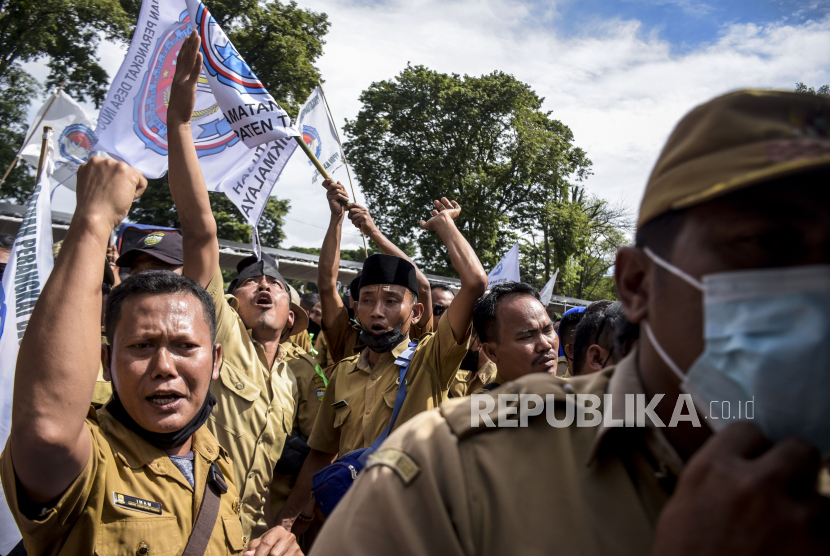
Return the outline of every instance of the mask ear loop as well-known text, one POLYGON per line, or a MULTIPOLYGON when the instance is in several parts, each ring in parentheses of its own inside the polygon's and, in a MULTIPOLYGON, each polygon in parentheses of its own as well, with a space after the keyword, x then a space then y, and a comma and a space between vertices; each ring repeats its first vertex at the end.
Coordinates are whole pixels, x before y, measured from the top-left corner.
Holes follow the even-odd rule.
POLYGON ((684 271, 673 265, 657 255, 648 247, 644 247, 643 250, 650 259, 659 266, 683 280, 700 291, 705 290, 701 282, 684 271))
POLYGON ((682 382, 685 380, 686 376, 683 372, 669 356, 662 347, 654 335, 647 321, 643 320, 641 323, 651 344, 655 349, 662 360, 674 373, 680 380, 682 382))

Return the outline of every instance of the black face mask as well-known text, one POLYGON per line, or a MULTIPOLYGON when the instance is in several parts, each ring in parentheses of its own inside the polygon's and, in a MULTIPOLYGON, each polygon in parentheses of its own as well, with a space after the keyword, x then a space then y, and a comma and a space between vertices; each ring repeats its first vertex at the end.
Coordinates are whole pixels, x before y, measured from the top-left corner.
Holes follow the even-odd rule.
POLYGON ((465 355, 460 364, 460 369, 470 371, 477 372, 480 354, 480 350, 468 350, 467 354, 465 355))
MULTIPOLYGON (((373 334, 363 327, 360 333, 359 338, 363 343, 373 351, 380 353, 385 353, 391 351, 408 337, 408 333, 401 333, 403 323, 394 328, 390 331, 380 334, 373 334)), ((411 310, 410 316, 413 314, 411 310)))
POLYGON ((309 319, 309 323, 307 329, 308 333, 311 335, 315 336, 320 332, 321 328, 317 323, 312 320, 309 319))

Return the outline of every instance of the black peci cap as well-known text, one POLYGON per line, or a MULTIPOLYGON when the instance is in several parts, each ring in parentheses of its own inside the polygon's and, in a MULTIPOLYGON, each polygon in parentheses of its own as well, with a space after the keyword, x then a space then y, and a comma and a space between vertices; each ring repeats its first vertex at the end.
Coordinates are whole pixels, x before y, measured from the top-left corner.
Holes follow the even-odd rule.
POLYGON ((364 263, 360 281, 360 287, 357 292, 352 292, 353 298, 356 294, 359 299, 359 289, 366 286, 383 284, 404 286, 410 290, 417 296, 418 288, 416 268, 412 263, 400 257, 384 254, 376 254, 367 258, 364 263))
POLYGON ((230 287, 230 293, 232 293, 235 288, 249 278, 259 276, 268 276, 279 280, 283 285, 286 292, 289 292, 289 286, 286 280, 282 277, 277 268, 263 260, 246 267, 234 280, 230 287))
MULTIPOLYGON (((248 267, 254 264, 258 261, 256 254, 253 254, 246 257, 239 261, 237 265, 237 272, 240 273, 248 267)), ((269 254, 262 252, 262 260, 266 262, 275 268, 279 269, 279 265, 277 261, 269 254)))
POLYGON ((183 265, 183 259, 182 236, 177 233, 159 231, 151 233, 141 239, 136 247, 127 251, 120 256, 116 262, 117 266, 124 268, 130 268, 138 256, 145 253, 165 263, 179 266, 183 265))

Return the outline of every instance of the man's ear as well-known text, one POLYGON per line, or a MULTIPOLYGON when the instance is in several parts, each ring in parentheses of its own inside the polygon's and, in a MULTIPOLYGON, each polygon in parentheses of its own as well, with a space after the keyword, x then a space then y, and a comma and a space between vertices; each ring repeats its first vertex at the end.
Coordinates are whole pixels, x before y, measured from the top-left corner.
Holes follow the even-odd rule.
POLYGON ((213 365, 211 379, 215 380, 219 378, 219 373, 221 365, 222 357, 222 345, 217 343, 213 347, 213 365))
POLYGON ((412 312, 413 314, 412 318, 412 322, 415 323, 419 322, 424 312, 424 308, 423 304, 419 303, 414 303, 412 307, 412 312))
POLYGON ((634 247, 623 247, 617 252, 615 266, 615 282, 619 298, 625 311, 625 315, 628 321, 635 324, 646 318, 649 298, 650 282, 648 278, 652 263, 648 257, 641 249, 634 247))
POLYGON ((603 364, 608 358, 609 354, 610 353, 597 344, 593 344, 588 348, 586 356, 585 369, 581 369, 577 370, 577 374, 588 374, 598 372, 603 369, 603 364))
POLYGON ((494 344, 487 342, 482 343, 480 348, 482 352, 486 355, 487 359, 488 359, 495 364, 498 365, 498 357, 496 353, 494 344))
POLYGON ((111 346, 102 343, 101 348, 101 362, 103 371, 102 373, 104 380, 112 382, 111 367, 110 365, 111 361, 111 346))

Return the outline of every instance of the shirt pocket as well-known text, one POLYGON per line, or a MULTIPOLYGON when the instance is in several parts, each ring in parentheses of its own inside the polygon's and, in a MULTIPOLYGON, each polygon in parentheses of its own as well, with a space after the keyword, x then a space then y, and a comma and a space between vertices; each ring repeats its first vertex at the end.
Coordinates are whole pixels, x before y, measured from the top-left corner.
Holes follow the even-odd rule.
POLYGON ((333 424, 334 428, 338 428, 342 426, 346 421, 351 411, 351 406, 346 406, 336 409, 335 412, 334 422, 333 424))
POLYGON ((232 553, 242 552, 245 549, 248 539, 243 536, 243 532, 239 516, 223 517, 223 524, 226 537, 229 546, 232 553))
POLYGON ((220 370, 220 378, 223 390, 231 395, 216 395, 218 407, 213 410, 211 417, 220 426, 238 437, 242 436, 249 427, 248 419, 244 414, 253 408, 260 397, 261 389, 242 373, 235 369, 225 361, 220 370))
POLYGON ((182 540, 176 516, 164 517, 128 518, 122 519, 109 523, 101 523, 97 531, 95 553, 99 556, 112 556, 128 554, 146 554, 154 556, 171 556, 179 553, 182 547, 182 540))

